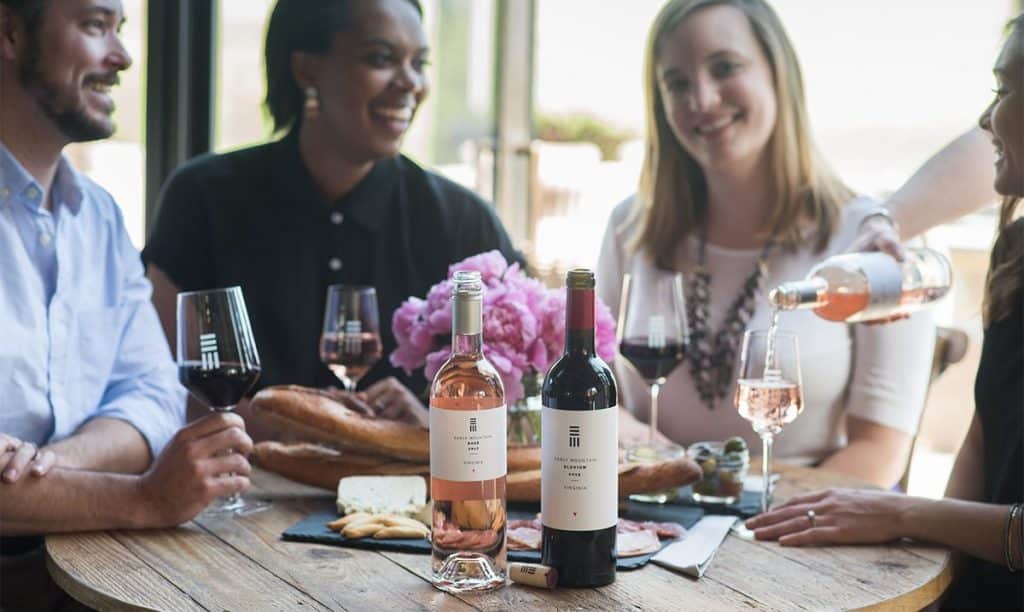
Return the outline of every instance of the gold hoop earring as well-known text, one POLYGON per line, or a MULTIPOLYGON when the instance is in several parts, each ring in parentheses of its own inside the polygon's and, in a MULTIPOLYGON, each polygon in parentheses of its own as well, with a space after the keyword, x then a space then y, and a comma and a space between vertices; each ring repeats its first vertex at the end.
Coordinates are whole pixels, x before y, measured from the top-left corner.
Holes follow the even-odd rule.
POLYGON ((304 101, 304 114, 306 119, 314 120, 319 117, 320 109, 320 102, 317 88, 313 86, 308 86, 304 88, 305 103, 304 101))

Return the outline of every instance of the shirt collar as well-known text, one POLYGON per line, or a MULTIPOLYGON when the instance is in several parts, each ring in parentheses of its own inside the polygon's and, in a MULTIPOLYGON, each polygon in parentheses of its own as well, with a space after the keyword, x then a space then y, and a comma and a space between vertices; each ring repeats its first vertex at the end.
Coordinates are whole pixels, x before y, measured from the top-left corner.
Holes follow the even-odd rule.
POLYGON ((54 183, 54 201, 66 206, 73 214, 77 215, 81 208, 84 197, 83 177, 66 158, 63 154, 59 161, 54 183))
MULTIPOLYGON (((17 198, 31 203, 38 207, 42 205, 42 190, 39 184, 2 142, 0 142, 0 208, 17 198)), ((53 183, 53 201, 58 205, 66 205, 70 212, 77 214, 80 210, 84 195, 81 176, 62 154, 59 160, 53 183)))
POLYGON ((329 205, 319 193, 308 170, 302 160, 298 144, 298 130, 294 129, 279 142, 281 167, 287 179, 294 179, 296 186, 303 185, 302 189, 307 192, 308 200, 323 207, 325 215, 331 210, 341 211, 348 220, 352 220, 368 230, 375 231, 381 228, 385 221, 388 207, 399 181, 401 170, 399 157, 388 158, 376 161, 370 171, 352 190, 329 205))

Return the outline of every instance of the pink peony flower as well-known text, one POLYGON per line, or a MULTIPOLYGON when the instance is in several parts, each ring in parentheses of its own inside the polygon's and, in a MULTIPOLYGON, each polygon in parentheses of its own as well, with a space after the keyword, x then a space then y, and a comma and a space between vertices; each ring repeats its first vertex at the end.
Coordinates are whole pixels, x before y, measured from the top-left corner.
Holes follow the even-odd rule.
MULTIPOLYGON (((501 281, 503 276, 510 267, 508 263, 499 250, 491 250, 465 259, 449 266, 448 277, 452 277, 455 271, 480 271, 482 282, 488 286, 492 286, 501 281)), ((518 271, 518 264, 513 265, 518 271)))
POLYGON ((418 328, 423 326, 422 315, 426 305, 424 300, 414 297, 410 297, 396 310, 392 318, 392 329, 396 339, 397 347, 390 357, 392 364, 403 369, 409 374, 422 364, 421 342, 413 342, 414 335, 418 336, 418 328))
MULTIPOLYGON (((410 297, 393 315, 392 326, 398 346, 390 357, 391 363, 411 374, 416 368, 424 367, 424 377, 431 381, 450 354, 452 274, 461 270, 478 270, 485 286, 483 305, 483 352, 502 378, 508 404, 514 403, 524 395, 523 376, 546 372, 563 351, 565 330, 565 290, 550 290, 537 280, 527 277, 517 264, 509 265, 500 252, 494 250, 470 257, 449 267, 449 276, 432 287, 424 299, 410 297)), ((616 352, 615 323, 607 307, 597 299, 595 318, 596 349, 599 356, 610 362, 616 352)))

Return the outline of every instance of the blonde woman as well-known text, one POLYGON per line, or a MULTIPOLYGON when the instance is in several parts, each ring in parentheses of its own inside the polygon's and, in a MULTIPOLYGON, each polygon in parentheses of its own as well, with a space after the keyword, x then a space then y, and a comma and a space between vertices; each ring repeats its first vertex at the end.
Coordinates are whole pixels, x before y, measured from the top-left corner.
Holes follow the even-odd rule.
POLYGON ((1019 572, 1024 566, 1024 520, 1021 509, 1024 491, 1024 313, 1024 221, 1019 218, 1020 201, 1024 194, 1024 13, 1013 21, 1012 32, 994 68, 999 86, 994 101, 982 115, 979 126, 988 133, 996 149, 994 189, 1005 197, 1001 209, 998 238, 993 249, 984 300, 985 337, 975 387, 976 411, 963 446, 959 451, 946 492, 948 499, 932 500, 872 491, 825 491, 794 498, 781 508, 746 522, 759 539, 778 539, 782 545, 810 545, 881 542, 907 537, 944 544, 968 555, 958 567, 942 608, 953 610, 1024 610, 1024 580, 1019 572))
MULTIPOLYGON (((743 435, 751 448, 758 448, 756 435, 732 406, 738 348, 744 329, 767 327, 769 312, 764 290, 781 282, 802 278, 820 259, 845 250, 855 239, 860 222, 875 204, 854 195, 819 157, 810 137, 801 73, 794 50, 775 12, 762 0, 672 0, 662 10, 652 26, 646 50, 647 150, 638 192, 614 210, 603 242, 598 267, 598 285, 603 301, 617 309, 624 272, 642 279, 652 267, 684 272, 693 334, 686 361, 670 375, 661 394, 660 431, 679 444, 743 435)), ((847 326, 823 321, 807 311, 783 314, 780 327, 799 336, 805 400, 805 412, 776 439, 775 453, 784 460, 821 466, 888 487, 899 479, 909 453, 926 390, 935 331, 927 314, 886 326, 847 326)), ((646 385, 621 359, 617 365, 624 406, 646 421, 649 402, 646 385)))

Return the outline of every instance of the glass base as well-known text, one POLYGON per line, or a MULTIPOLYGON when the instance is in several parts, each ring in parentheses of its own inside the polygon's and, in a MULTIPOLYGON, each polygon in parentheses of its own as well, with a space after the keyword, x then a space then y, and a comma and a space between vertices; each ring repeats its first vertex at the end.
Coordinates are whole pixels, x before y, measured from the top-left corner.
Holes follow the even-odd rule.
POLYGON ((669 489, 661 491, 644 493, 633 494, 629 496, 629 500, 638 502, 664 504, 679 497, 677 489, 669 489))
POLYGON ((692 495, 693 500, 699 503, 712 504, 719 504, 726 505, 735 503, 737 500, 737 496, 721 496, 702 494, 697 492, 693 492, 692 495))
POLYGON ((732 533, 741 539, 749 541, 755 541, 755 536, 754 532, 746 527, 741 519, 736 521, 736 523, 730 529, 732 533))
POLYGON ((479 553, 459 552, 448 556, 440 568, 434 572, 432 579, 433 585, 440 590, 451 593, 460 593, 492 590, 505 586, 506 580, 504 571, 498 568, 491 557, 479 553))
POLYGON ((244 516, 265 510, 269 508, 271 504, 265 501, 247 499, 240 496, 233 496, 225 498, 221 498, 212 503, 201 512, 205 516, 221 516, 230 514, 244 516))

